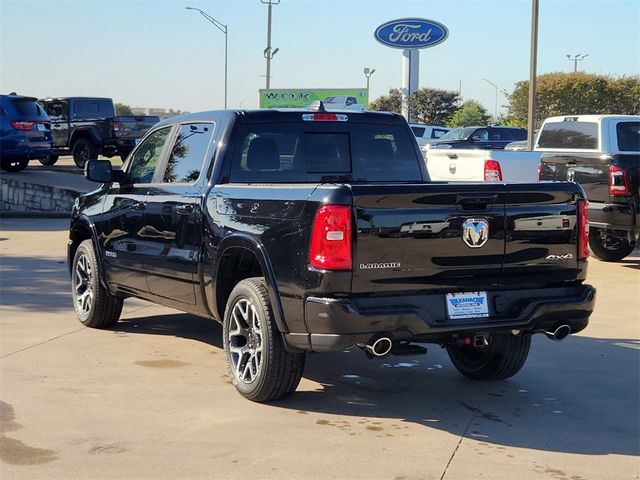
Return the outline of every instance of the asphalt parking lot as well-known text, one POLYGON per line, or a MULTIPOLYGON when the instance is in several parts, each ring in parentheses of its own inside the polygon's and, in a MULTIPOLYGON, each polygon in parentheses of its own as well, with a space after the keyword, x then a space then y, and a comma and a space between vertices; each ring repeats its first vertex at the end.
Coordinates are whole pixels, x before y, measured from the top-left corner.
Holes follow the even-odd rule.
POLYGON ((76 321, 71 304, 65 254, 68 222, 62 219, 1 219, 0 244, 0 357, 0 477, 10 479, 199 479, 232 478, 307 479, 322 478, 415 480, 420 479, 640 479, 640 256, 636 253, 617 265, 591 260, 588 280, 599 289, 596 311, 587 330, 558 344, 538 335, 524 370, 508 381, 481 383, 466 380, 455 371, 443 350, 431 345, 427 356, 368 360, 356 349, 333 354, 309 355, 304 378, 294 397, 271 405, 254 404, 238 396, 226 375, 220 328, 216 323, 136 300, 127 300, 123 319, 114 330, 88 330, 76 321))

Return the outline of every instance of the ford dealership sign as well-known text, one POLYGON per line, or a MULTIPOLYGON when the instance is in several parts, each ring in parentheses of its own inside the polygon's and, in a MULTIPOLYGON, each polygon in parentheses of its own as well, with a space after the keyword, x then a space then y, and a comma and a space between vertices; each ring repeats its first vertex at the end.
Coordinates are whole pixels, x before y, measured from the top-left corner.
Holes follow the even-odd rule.
POLYGON ((443 25, 432 20, 417 18, 405 18, 390 21, 379 26, 374 33, 374 37, 381 43, 392 48, 407 49, 418 49, 430 47, 440 44, 448 37, 448 29, 443 25))

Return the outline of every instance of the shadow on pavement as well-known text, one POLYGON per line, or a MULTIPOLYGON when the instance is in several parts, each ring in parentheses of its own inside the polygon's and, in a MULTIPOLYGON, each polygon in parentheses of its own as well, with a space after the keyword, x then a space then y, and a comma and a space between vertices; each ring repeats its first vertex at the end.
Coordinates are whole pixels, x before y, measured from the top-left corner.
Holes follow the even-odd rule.
POLYGON ((640 270, 640 259, 624 259, 619 262, 623 267, 635 269, 640 270))
POLYGON ((66 263, 58 258, 9 256, 3 255, 0 259, 0 304, 4 307, 13 307, 38 311, 47 311, 65 309, 73 309, 69 275, 66 263))
POLYGON ((43 242, 45 240, 47 232, 69 231, 70 219, 62 218, 40 218, 18 217, 4 217, 0 216, 0 237, 5 239, 9 236, 9 232, 42 232, 43 242))
MULTIPOLYGON (((640 454, 640 340, 602 339, 574 336, 561 343, 553 342, 539 335, 534 338, 528 362, 520 373, 508 381, 478 382, 465 379, 452 367, 445 352, 435 345, 428 345, 428 356, 390 357, 380 360, 368 360, 356 347, 339 353, 308 354, 304 377, 320 385, 316 391, 297 391, 293 396, 273 404, 278 408, 346 416, 368 417, 368 429, 379 429, 381 434, 392 436, 398 434, 371 423, 372 419, 390 419, 440 430, 499 445, 558 452, 600 455, 607 454, 636 455, 640 454)), ((116 329, 130 333, 169 335, 200 341, 222 349, 221 328, 217 322, 185 314, 176 314, 127 319, 118 323, 116 329)), ((317 420, 328 428, 339 428, 339 421, 317 420)))

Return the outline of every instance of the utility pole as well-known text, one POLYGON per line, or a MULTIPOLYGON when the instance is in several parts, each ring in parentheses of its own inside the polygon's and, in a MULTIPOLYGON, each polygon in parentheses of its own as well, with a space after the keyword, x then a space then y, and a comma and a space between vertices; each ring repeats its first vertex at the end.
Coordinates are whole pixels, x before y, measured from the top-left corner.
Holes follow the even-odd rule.
POLYGON ((224 86, 224 108, 227 109, 227 105, 228 77, 228 27, 217 20, 205 12, 197 8, 186 6, 185 9, 198 11, 203 17, 211 23, 222 32, 225 36, 225 65, 224 69, 225 73, 224 86))
POLYGON ((574 73, 578 72, 577 71, 577 68, 578 62, 583 60, 590 54, 577 54, 572 57, 570 56, 572 55, 567 54, 566 56, 568 59, 574 63, 574 73))
POLYGON ((369 94, 370 77, 372 76, 375 71, 375 69, 370 69, 369 67, 365 67, 363 72, 366 78, 366 82, 367 100, 367 108, 370 101, 369 94))
POLYGON ((483 78, 482 80, 483 80, 492 86, 495 90, 495 95, 494 114, 494 123, 497 122, 498 99, 498 85, 493 82, 487 79, 483 78))
POLYGON ((528 137, 527 146, 528 150, 532 150, 534 141, 535 120, 536 106, 536 80, 537 58, 538 28, 539 5, 538 0, 532 0, 531 27, 530 63, 529 91, 528 106, 528 137))
POLYGON ((264 51, 264 56, 266 60, 266 89, 270 89, 270 80, 271 76, 270 72, 271 62, 274 56, 279 50, 278 48, 272 51, 271 42, 272 9, 272 5, 278 5, 280 2, 280 0, 261 0, 261 3, 268 5, 268 12, 267 35, 267 46, 264 51))

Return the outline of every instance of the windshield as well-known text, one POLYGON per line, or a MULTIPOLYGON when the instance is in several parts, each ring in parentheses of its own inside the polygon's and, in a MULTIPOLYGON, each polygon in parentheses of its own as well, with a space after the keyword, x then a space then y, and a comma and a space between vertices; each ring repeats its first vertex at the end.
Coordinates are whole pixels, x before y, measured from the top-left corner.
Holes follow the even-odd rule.
POLYGON ((325 103, 332 103, 336 102, 336 97, 334 96, 328 96, 330 97, 326 97, 323 101, 325 103))
POLYGON ((441 140, 466 140, 478 129, 474 128, 456 128, 451 130, 439 138, 441 140))

